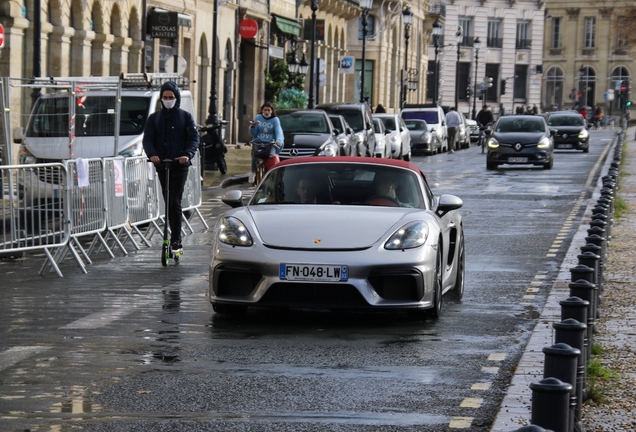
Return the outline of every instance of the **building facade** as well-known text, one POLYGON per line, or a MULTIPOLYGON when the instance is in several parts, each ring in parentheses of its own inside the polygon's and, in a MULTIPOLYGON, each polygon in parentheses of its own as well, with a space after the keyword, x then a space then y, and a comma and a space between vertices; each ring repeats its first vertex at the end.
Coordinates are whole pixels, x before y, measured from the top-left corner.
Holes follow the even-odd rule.
POLYGON ((544 73, 542 103, 545 109, 572 108, 580 106, 602 106, 606 114, 619 115, 631 96, 631 86, 636 67, 636 60, 627 43, 625 32, 630 30, 621 25, 626 6, 634 6, 632 0, 608 2, 600 6, 595 2, 574 2, 563 0, 549 0, 546 12, 546 26, 544 38, 544 73))

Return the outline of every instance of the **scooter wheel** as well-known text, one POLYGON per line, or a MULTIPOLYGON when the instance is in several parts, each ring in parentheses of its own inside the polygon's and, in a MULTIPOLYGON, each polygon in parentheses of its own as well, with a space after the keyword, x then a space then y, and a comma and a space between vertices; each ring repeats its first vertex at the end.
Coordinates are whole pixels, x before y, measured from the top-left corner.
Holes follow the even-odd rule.
POLYGON ((162 250, 161 261, 163 267, 167 266, 169 259, 170 254, 169 247, 169 246, 164 244, 163 246, 162 244, 162 250))

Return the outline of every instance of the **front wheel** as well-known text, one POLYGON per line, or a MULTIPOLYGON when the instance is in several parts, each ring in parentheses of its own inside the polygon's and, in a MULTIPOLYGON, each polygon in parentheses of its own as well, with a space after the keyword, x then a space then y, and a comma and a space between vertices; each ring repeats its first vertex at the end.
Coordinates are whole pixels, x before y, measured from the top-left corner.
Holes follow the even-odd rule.
POLYGON ((463 234, 459 244, 456 267, 457 267, 457 273, 456 277, 455 284, 451 292, 452 297, 457 301, 461 301, 463 297, 464 293, 465 269, 465 248, 463 234))
POLYGON ((162 266, 166 267, 167 266, 169 261, 170 255, 169 245, 164 243, 162 246, 161 259, 162 266))
POLYGON ((429 318, 434 319, 440 319, 442 312, 442 289, 443 277, 442 262, 442 258, 441 243, 438 248, 436 263, 435 277, 434 286, 434 290, 433 307, 427 310, 427 314, 429 318))

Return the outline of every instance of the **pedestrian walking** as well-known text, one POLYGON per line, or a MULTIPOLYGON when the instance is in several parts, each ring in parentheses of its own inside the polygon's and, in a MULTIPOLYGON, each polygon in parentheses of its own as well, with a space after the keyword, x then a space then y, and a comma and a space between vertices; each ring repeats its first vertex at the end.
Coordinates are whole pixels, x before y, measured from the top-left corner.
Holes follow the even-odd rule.
POLYGON ((168 202, 166 195, 166 182, 168 178, 166 174, 166 165, 161 162, 168 159, 173 161, 169 171, 169 185, 170 189, 169 206, 170 244, 173 253, 183 253, 181 238, 182 214, 182 197, 192 159, 195 155, 199 146, 199 134, 193 116, 188 112, 180 108, 181 97, 178 85, 172 81, 167 81, 161 86, 160 93, 162 108, 149 116, 146 122, 143 141, 144 150, 149 159, 155 166, 162 188, 164 199, 168 202))
POLYGON ((451 107, 449 111, 446 115, 446 121, 448 137, 449 153, 454 153, 457 134, 458 128, 461 122, 461 116, 456 112, 455 107, 451 107))

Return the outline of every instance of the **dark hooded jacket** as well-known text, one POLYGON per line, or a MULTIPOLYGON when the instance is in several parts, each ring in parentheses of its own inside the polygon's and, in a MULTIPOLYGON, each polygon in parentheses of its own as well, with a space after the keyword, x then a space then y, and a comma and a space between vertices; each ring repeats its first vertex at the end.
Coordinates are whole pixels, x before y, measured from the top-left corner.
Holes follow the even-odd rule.
MULTIPOLYGON (((193 116, 180 108, 181 97, 178 85, 171 80, 163 84, 160 91, 160 96, 161 110, 150 115, 146 123, 144 132, 143 145, 147 157, 158 156, 161 160, 168 159, 175 159, 182 156, 188 156, 191 161, 193 159, 199 146, 199 134, 193 116), (170 90, 175 94, 176 100, 175 106, 171 109, 167 109, 161 101, 161 97, 165 90, 170 90)), ((173 164, 172 169, 187 170, 191 162, 185 164, 173 164)), ((163 169, 162 165, 157 165, 157 169, 163 169)))

